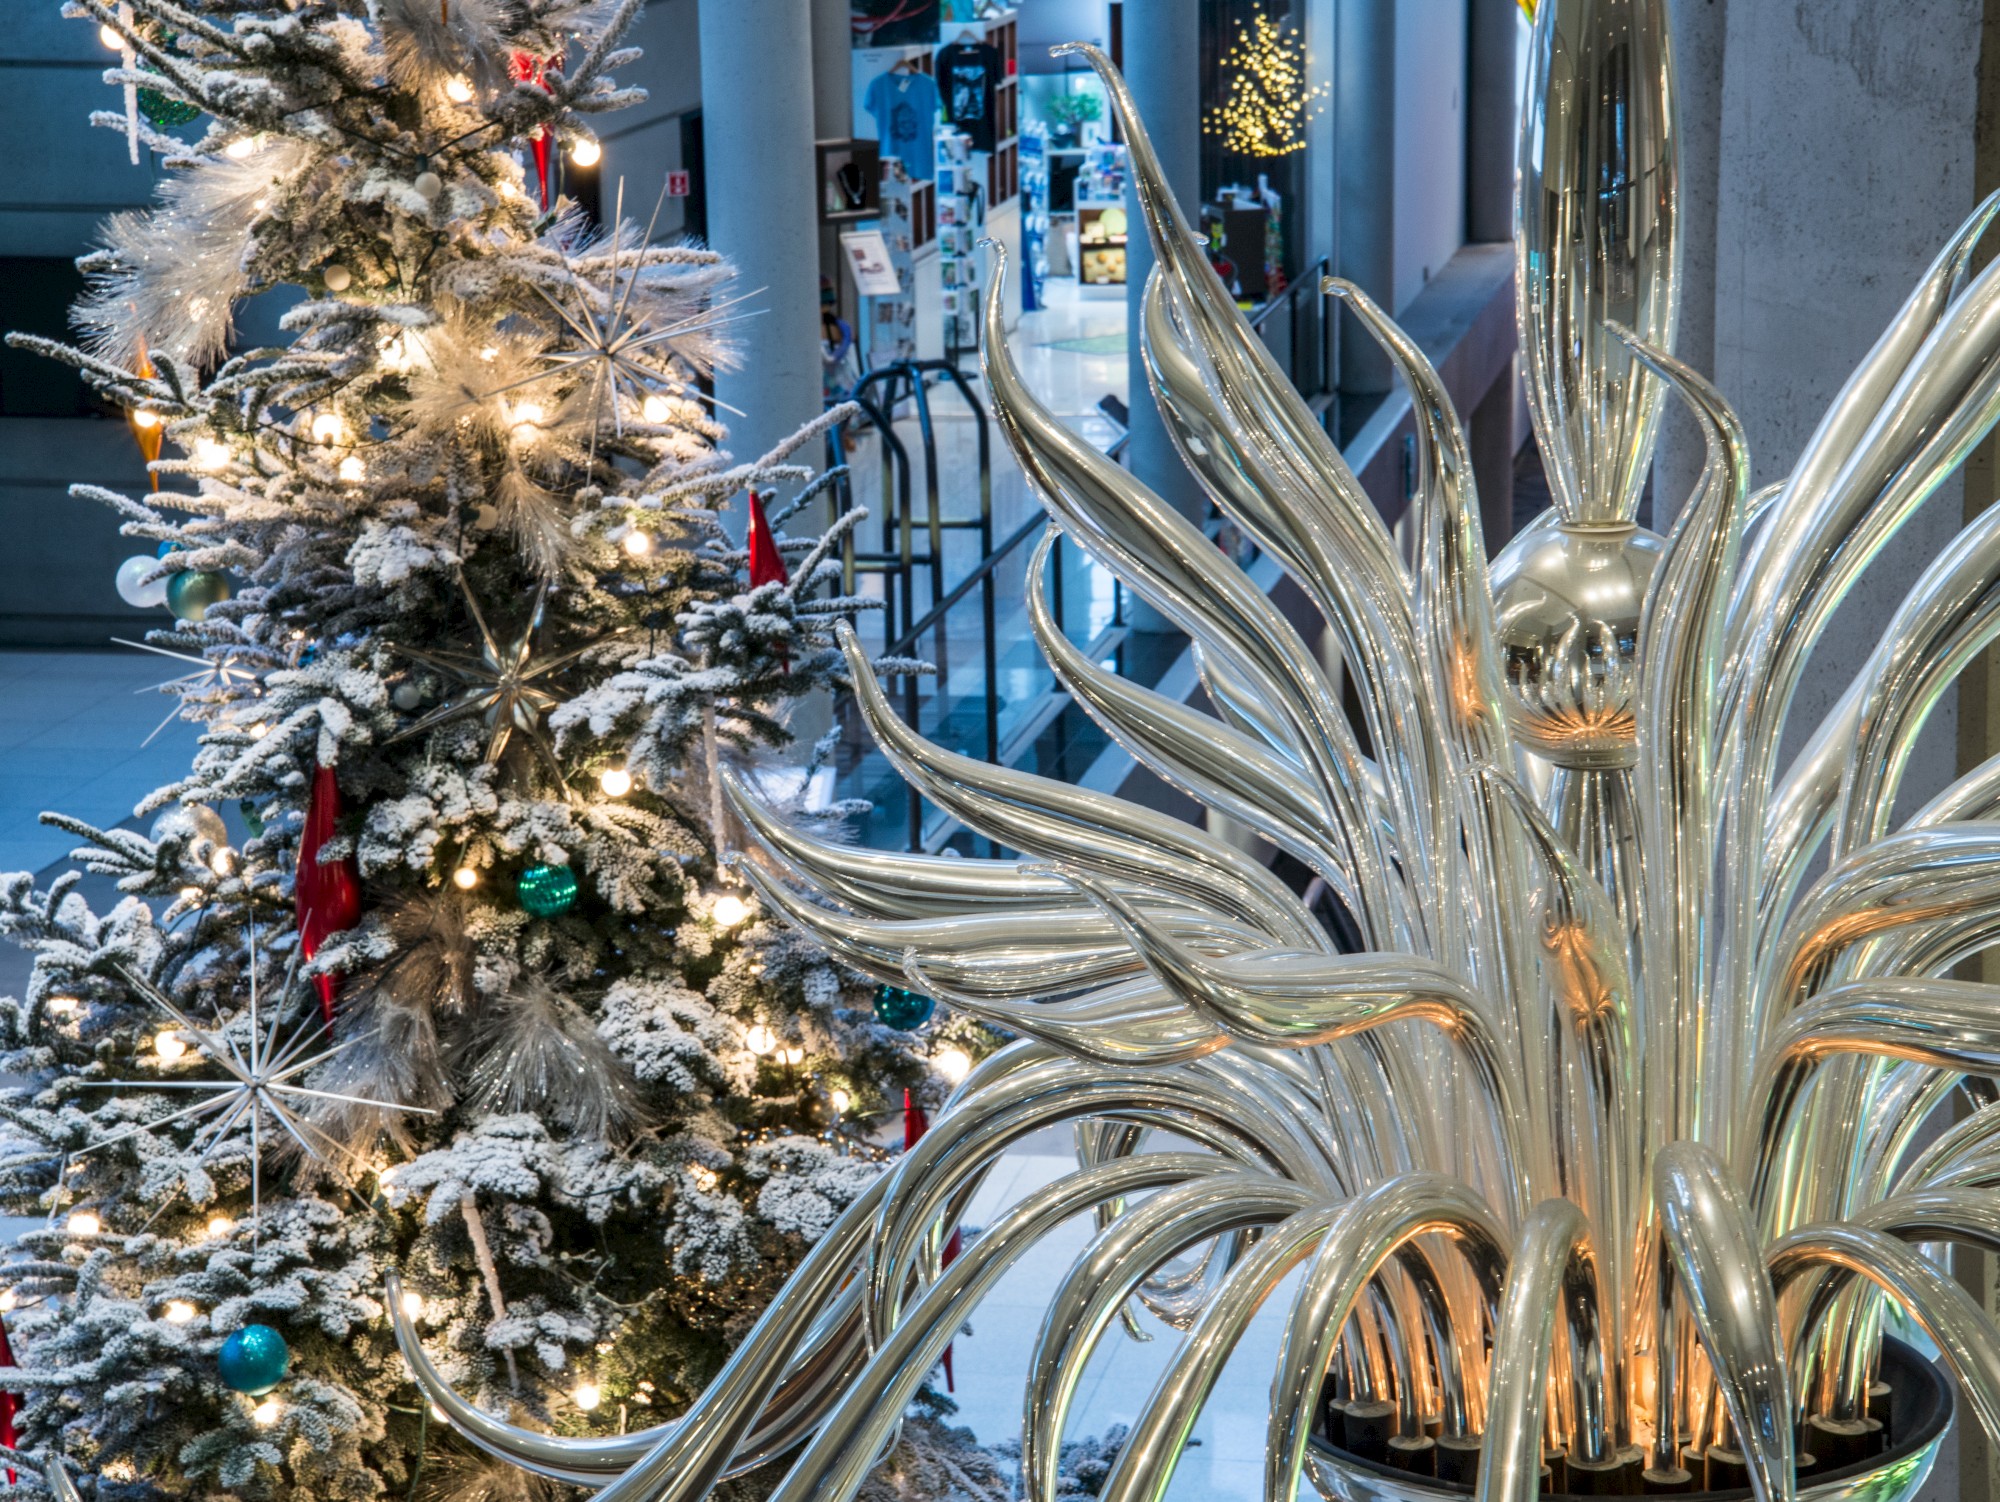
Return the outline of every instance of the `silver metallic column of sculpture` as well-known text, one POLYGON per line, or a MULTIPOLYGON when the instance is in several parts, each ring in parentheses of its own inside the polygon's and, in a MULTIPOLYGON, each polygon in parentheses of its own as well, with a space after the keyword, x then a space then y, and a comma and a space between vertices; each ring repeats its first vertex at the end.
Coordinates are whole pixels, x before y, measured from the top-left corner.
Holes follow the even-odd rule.
POLYGON ((1535 425, 1558 504, 1488 568, 1463 432, 1436 373, 1381 309, 1334 282, 1411 388, 1420 447, 1410 568, 1350 471, 1229 300, 1167 192, 1118 74, 1090 48, 1122 118, 1157 263, 1141 330, 1154 395, 1184 459, 1216 504, 1304 587, 1341 645, 1375 755, 1365 757, 1314 650, 1205 534, 1058 423, 1023 385, 1005 345, 1000 277, 987 302, 986 376, 1009 443, 1058 527, 1194 640, 1214 716, 1109 674, 1062 637, 1035 581, 1028 600, 1039 642, 1065 687, 1147 766, 1305 863, 1351 913, 1365 952, 1347 954, 1267 867, 1206 832, 1107 796, 952 754, 903 726, 850 637, 855 695, 886 756, 929 800, 1021 858, 952 860, 845 848, 783 824, 742 781, 730 793, 757 847, 745 867, 762 898, 862 970, 924 990, 1021 1036, 974 1071, 930 1132, 815 1248, 713 1385, 675 1422, 621 1437, 548 1436, 479 1412, 450 1391, 400 1312, 396 1334, 428 1395, 471 1443, 616 1502, 695 1502, 720 1478, 785 1454, 781 1502, 851 1499, 925 1374, 995 1279, 1066 1218, 1107 1210, 1086 1251, 1052 1291, 1024 1394, 1023 1483, 1030 1502, 1053 1497, 1059 1443, 1084 1363, 1134 1300, 1185 1332, 1103 1489, 1105 1502, 1157 1502, 1243 1329, 1295 1269, 1271 1391, 1266 1497, 1290 1502, 1302 1478, 1348 1501, 1422 1492, 1447 1455, 1472 1469, 1485 1502, 1532 1498, 1552 1448, 1573 1491, 1677 1490, 1738 1465, 1758 1498, 1911 1496, 1939 1441, 1823 1481, 1797 1479, 1799 1428, 1830 1454, 1873 1423, 1885 1304, 1928 1333, 1980 1423, 2000 1435, 2000 1331, 1921 1247, 2000 1242, 2000 1103, 1975 1084, 1971 1114, 1919 1151, 1916 1128, 1951 1091, 2000 1071, 2000 995, 1943 975, 2000 934, 2000 757, 1899 822, 1893 808, 1910 745, 1956 672, 2000 631, 2000 510, 1976 519, 1921 577, 1809 747, 1787 766, 1779 752, 1804 660, 1844 593, 2000 413, 2000 268, 1967 277, 1992 201, 1962 227, 1849 380, 1792 473, 1753 495, 1742 430, 1719 392, 1671 356, 1676 291, 1673 87, 1662 0, 1544 0, 1536 23, 1518 208, 1520 314, 1535 425), (982 1177, 1012 1142, 1059 1121, 1079 1124, 1079 1169, 1011 1208, 946 1269, 939 1252, 982 1177), (1662 402, 1685 402, 1708 437, 1708 467, 1663 540, 1633 525, 1662 402), (1312 1442, 1328 1387, 1343 1404, 1385 1403, 1404 1482, 1312 1442), (1547 805, 1530 795, 1529 756, 1556 764, 1547 805), (1168 1270, 1214 1247, 1199 1279, 1168 1270))

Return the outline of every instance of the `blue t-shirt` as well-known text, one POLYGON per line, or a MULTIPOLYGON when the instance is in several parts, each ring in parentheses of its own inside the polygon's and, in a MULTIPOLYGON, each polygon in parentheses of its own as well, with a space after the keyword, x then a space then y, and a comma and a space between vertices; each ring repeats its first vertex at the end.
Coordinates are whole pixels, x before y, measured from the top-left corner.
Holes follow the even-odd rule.
POLYGON ((934 177, 935 159, 934 140, 941 98, 933 80, 924 73, 912 71, 884 73, 870 83, 863 105, 876 123, 882 155, 899 157, 912 180, 930 180, 934 177))

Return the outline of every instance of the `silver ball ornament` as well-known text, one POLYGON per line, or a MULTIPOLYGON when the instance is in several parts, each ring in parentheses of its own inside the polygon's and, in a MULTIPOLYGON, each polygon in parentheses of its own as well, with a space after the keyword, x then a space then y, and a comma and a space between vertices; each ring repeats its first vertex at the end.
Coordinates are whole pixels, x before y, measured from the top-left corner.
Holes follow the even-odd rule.
POLYGON ((166 603, 168 576, 148 577, 159 567, 159 560, 151 555, 135 555, 122 562, 116 573, 115 584, 118 594, 127 604, 140 609, 156 608, 166 603))
POLYGON ((1570 527, 1549 517, 1520 534, 1496 557, 1491 568, 1496 620, 1510 725, 1524 746, 1560 766, 1575 769, 1627 767, 1635 760, 1638 637, 1646 590, 1663 554, 1664 539, 1634 524, 1570 527))
POLYGON ((425 171, 418 174, 413 181, 412 185, 415 192, 426 201, 434 200, 442 193, 443 183, 441 178, 436 172, 425 171))
POLYGON ((423 703, 425 697, 414 682, 405 682, 397 685, 392 691, 392 701, 399 710, 410 712, 417 710, 423 703))
POLYGON ((322 278, 327 290, 336 293, 344 291, 352 284, 352 274, 344 265, 334 264, 325 268, 322 278))
POLYGON ((174 617, 184 621, 201 621, 212 606, 229 599, 233 591, 228 575, 220 572, 201 570, 186 570, 171 576, 166 585, 166 602, 174 617))
POLYGON ((500 513, 497 507, 486 503, 480 503, 474 507, 471 524, 476 531, 490 531, 499 525, 500 513))
POLYGON ((186 805, 186 811, 190 818, 197 836, 216 845, 227 845, 229 837, 226 824, 219 812, 209 805, 197 803, 186 805))
POLYGON ((149 838, 158 842, 176 833, 180 826, 185 826, 193 836, 218 846, 227 845, 229 837, 226 823, 213 807, 200 803, 172 805, 155 819, 149 830, 149 838))

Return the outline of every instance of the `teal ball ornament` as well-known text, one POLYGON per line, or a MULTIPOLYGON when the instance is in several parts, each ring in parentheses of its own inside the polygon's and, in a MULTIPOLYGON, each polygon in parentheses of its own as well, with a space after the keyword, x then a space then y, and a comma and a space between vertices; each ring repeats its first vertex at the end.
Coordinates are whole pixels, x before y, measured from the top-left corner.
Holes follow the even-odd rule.
POLYGON ((182 570, 167 581, 166 604, 176 619, 193 622, 202 620, 210 608, 230 598, 233 593, 229 578, 225 573, 203 570, 182 570))
POLYGON ((269 1392, 283 1380, 289 1367, 290 1354, 288 1346, 281 1333, 269 1326, 253 1324, 235 1332, 225 1340, 218 1357, 219 1374, 232 1391, 254 1396, 269 1392))
POLYGON ((878 1018, 885 1026, 902 1031, 914 1031, 930 1020, 935 1010, 935 1002, 929 996, 903 988, 886 985, 879 987, 875 1000, 875 1011, 878 1018))
POLYGON ((567 911, 575 904, 579 891, 579 884, 573 871, 567 866, 536 865, 523 870, 516 881, 516 895, 523 909, 535 917, 553 918, 567 911))
POLYGON ((139 113, 154 129, 169 130, 188 123, 200 117, 202 111, 199 107, 151 88, 139 88, 136 94, 136 102, 139 113))

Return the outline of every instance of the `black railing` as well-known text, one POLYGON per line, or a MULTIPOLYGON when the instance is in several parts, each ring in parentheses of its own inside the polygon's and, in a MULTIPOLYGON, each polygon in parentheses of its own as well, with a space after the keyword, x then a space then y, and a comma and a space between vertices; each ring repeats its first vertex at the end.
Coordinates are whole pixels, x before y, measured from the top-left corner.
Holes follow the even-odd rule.
POLYGON ((1303 271, 1284 291, 1251 314, 1250 324, 1283 367, 1300 395, 1322 415, 1328 408, 1334 394, 1336 320, 1329 315, 1327 302, 1319 288, 1329 269, 1329 260, 1324 256, 1303 271))
MULTIPOLYGON (((1037 655, 1033 689, 1009 696, 1002 687, 1003 591, 1008 615, 1005 640, 1008 647, 1029 637, 1022 611, 1027 555, 1049 522, 1037 514, 996 541, 993 530, 990 418, 967 379, 944 361, 895 365, 863 379, 852 399, 862 409, 857 431, 880 435, 882 515, 880 550, 870 551, 849 537, 843 557, 845 587, 852 594, 864 574, 883 577, 881 657, 927 660, 935 673, 909 673, 889 689, 908 725, 963 752, 1003 764, 1013 759, 1021 739, 1044 727, 1068 702, 1037 655), (946 515, 935 416, 929 387, 947 380, 955 383, 976 425, 977 512, 957 517, 946 515), (945 536, 950 530, 976 531, 979 554, 965 575, 945 584, 945 536), (952 667, 970 645, 977 653, 977 683, 954 695, 952 667), (954 633, 950 622, 976 597, 977 621, 954 633), (895 431, 898 411, 915 420, 916 435, 895 431), (913 470, 920 453, 926 470, 920 487, 913 470), (919 593, 916 576, 926 572, 928 588, 919 593), (1024 577, 1018 581, 1002 576, 1017 567, 1024 577)), ((1070 629, 1072 609, 1070 578, 1079 563, 1059 536, 1053 546, 1049 604, 1060 629, 1070 629)), ((1111 580, 1108 624, 1102 620, 1103 602, 1085 626, 1093 653, 1113 652, 1122 633, 1123 589, 1111 580)), ((858 770, 871 759, 852 701, 843 697, 839 710, 847 756, 843 772, 858 770)), ((847 435, 836 428, 827 434, 828 468, 844 468, 833 495, 842 515, 856 506, 853 480, 844 471, 847 435)), ((907 787, 907 822, 901 837, 911 851, 927 848, 922 798, 907 787)))
MULTIPOLYGON (((885 633, 895 635, 898 620, 908 623, 915 614, 915 575, 918 568, 927 572, 932 608, 944 597, 944 533, 959 528, 978 531, 981 558, 993 552, 991 420, 968 378, 951 361, 933 360, 901 362, 864 375, 849 395, 883 439, 881 552, 863 551, 850 533, 843 555, 846 586, 851 594, 859 574, 873 572, 885 575, 885 633), (978 511, 973 517, 947 518, 943 513, 936 435, 925 374, 936 373, 954 383, 976 423, 978 511), (917 419, 924 464, 924 510, 920 523, 914 503, 910 455, 894 429, 894 414, 905 399, 911 403, 917 419), (927 551, 917 552, 916 531, 922 525, 927 551)), ((852 504, 851 488, 842 487, 843 511, 852 504)))

